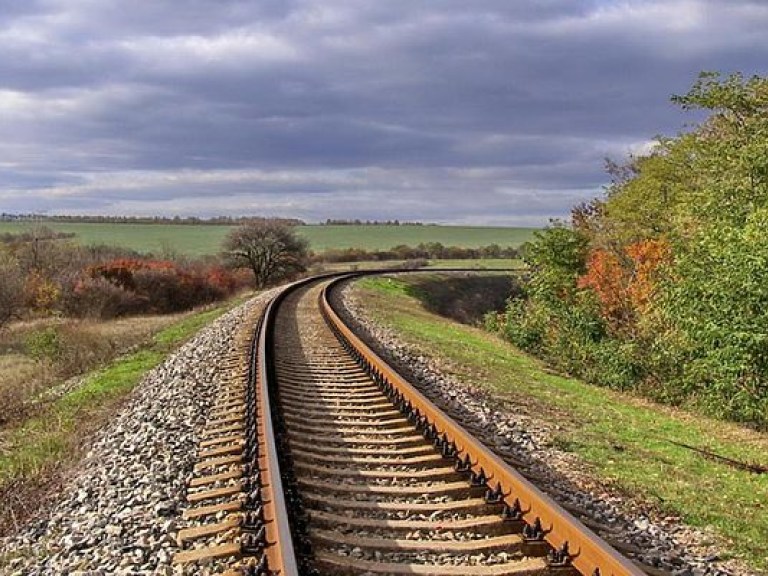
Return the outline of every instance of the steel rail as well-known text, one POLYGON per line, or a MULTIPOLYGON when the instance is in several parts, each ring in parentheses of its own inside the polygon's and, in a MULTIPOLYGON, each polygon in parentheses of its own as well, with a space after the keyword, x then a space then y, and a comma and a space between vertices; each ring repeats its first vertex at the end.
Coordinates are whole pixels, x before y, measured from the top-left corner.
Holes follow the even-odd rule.
POLYGON ((267 544, 265 551, 270 572, 285 576, 299 576, 299 569, 290 524, 290 517, 285 497, 278 454, 272 410, 275 405, 271 399, 270 388, 275 379, 271 353, 278 307, 287 295, 296 289, 318 280, 318 276, 295 282, 284 289, 270 301, 265 310, 259 333, 255 339, 256 354, 252 357, 252 361, 258 364, 257 377, 259 423, 258 436, 265 447, 260 456, 260 469, 262 473, 262 486, 267 544))
POLYGON ((363 275, 364 273, 338 277, 327 284, 320 295, 320 305, 325 316, 334 331, 350 348, 360 363, 380 384, 397 405, 414 415, 426 431, 441 444, 450 446, 459 464, 489 486, 489 490, 502 499, 510 513, 523 520, 532 530, 529 534, 547 541, 558 552, 557 560, 573 567, 586 576, 645 576, 645 572, 615 550, 601 538, 590 530, 548 496, 464 430, 461 426, 403 378, 358 337, 340 318, 330 301, 329 294, 340 282, 363 275))

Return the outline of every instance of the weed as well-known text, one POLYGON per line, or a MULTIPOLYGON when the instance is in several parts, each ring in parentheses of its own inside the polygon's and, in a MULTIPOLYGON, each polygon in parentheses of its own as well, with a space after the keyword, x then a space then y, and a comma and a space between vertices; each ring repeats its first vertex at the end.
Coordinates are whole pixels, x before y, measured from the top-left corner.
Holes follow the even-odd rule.
POLYGON ((56 327, 52 326, 30 333, 25 340, 25 346, 27 354, 31 357, 37 360, 47 360, 52 361, 56 360, 60 352, 61 346, 59 333, 56 327))

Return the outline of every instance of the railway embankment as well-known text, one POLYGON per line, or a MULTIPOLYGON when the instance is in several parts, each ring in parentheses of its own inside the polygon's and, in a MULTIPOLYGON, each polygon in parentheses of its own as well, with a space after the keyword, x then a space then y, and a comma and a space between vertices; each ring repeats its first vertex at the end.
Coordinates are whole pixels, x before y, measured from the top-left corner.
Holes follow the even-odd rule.
POLYGON ((243 304, 211 323, 142 379, 118 413, 89 440, 90 448, 84 458, 72 471, 59 492, 50 498, 32 520, 14 534, 0 540, 0 573, 19 575, 139 573, 173 574, 172 557, 176 545, 174 536, 181 522, 181 511, 185 503, 187 481, 192 472, 199 428, 205 420, 214 395, 227 375, 223 359, 236 354, 235 337, 240 326, 255 314, 271 295, 265 292, 243 304))
POLYGON ((583 383, 551 371, 537 361, 483 330, 460 324, 430 312, 406 285, 392 278, 363 279, 344 288, 343 304, 351 321, 371 345, 452 416, 475 423, 468 429, 528 476, 620 550, 631 553, 646 563, 680 576, 762 574, 768 562, 765 545, 768 540, 764 504, 768 499, 768 476, 737 468, 682 446, 701 446, 739 461, 753 462, 768 450, 768 438, 752 430, 705 419, 583 383))

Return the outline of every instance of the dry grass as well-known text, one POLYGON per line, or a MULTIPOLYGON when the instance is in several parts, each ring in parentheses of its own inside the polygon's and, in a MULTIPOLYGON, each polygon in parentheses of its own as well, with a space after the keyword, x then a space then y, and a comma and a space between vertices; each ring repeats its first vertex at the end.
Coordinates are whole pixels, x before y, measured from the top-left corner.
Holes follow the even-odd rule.
MULTIPOLYGON (((41 507, 46 498, 54 494, 60 480, 66 476, 67 469, 80 457, 89 444, 84 439, 108 420, 119 407, 145 372, 158 364, 169 353, 207 324, 245 299, 247 294, 228 301, 181 315, 146 318, 136 318, 100 323, 77 323, 76 328, 83 341, 95 336, 116 339, 122 347, 129 348, 131 343, 145 341, 133 351, 107 362, 78 379, 77 385, 54 396, 36 406, 35 414, 0 428, 0 507, 0 537, 7 530, 11 530, 41 507)), ((0 557, 0 573, 3 573, 3 558, 0 557)), ((36 329, 45 329, 47 325, 37 324, 36 329)))
POLYGON ((15 323, 0 331, 0 404, 3 408, 0 418, 0 429, 31 415, 39 408, 37 399, 41 393, 68 378, 83 373, 148 343, 154 334, 183 318, 186 314, 162 316, 145 316, 102 321, 49 318, 15 323), (41 337, 46 341, 47 345, 40 346, 41 337))
POLYGON ((32 396, 38 392, 43 383, 51 381, 50 370, 46 363, 42 363, 22 354, 15 352, 0 355, 0 404, 3 408, 0 418, 0 428, 5 423, 22 417, 25 412, 24 400, 32 396))

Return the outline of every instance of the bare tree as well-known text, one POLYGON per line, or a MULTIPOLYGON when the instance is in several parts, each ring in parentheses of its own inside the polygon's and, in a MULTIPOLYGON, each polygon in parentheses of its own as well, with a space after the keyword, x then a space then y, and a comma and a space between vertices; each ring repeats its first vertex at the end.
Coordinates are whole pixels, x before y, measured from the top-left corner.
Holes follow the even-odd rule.
POLYGON ((254 275, 257 287, 261 288, 305 270, 308 257, 308 242, 297 235, 292 228, 278 221, 263 219, 242 224, 231 232, 224 241, 224 255, 229 262, 238 267, 249 267, 254 275))
POLYGON ((22 272, 18 262, 12 255, 4 251, 0 250, 0 326, 6 323, 18 314, 24 303, 24 280, 22 272))

